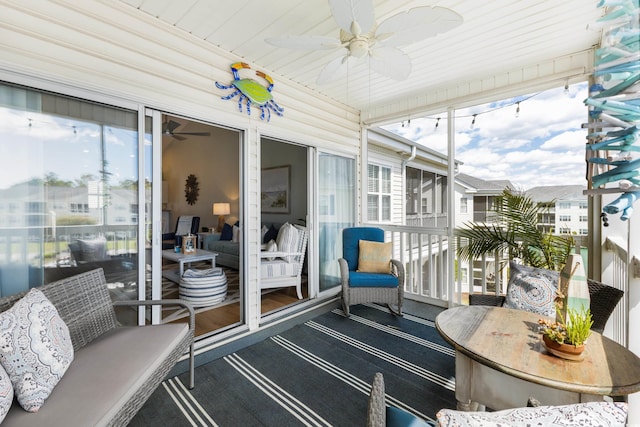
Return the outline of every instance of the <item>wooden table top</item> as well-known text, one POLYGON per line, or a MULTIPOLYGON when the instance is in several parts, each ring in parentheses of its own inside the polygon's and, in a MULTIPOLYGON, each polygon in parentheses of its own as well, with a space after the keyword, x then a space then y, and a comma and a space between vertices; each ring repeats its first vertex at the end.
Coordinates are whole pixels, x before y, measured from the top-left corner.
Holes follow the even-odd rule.
POLYGON ((477 306, 460 306, 443 311, 436 317, 436 326, 443 338, 458 350, 473 360, 499 371, 530 382, 573 392, 598 395, 621 396, 640 391, 640 358, 624 347, 594 331, 587 341, 583 361, 568 361, 547 353, 542 343, 537 321, 544 316, 524 311, 499 307, 477 306))

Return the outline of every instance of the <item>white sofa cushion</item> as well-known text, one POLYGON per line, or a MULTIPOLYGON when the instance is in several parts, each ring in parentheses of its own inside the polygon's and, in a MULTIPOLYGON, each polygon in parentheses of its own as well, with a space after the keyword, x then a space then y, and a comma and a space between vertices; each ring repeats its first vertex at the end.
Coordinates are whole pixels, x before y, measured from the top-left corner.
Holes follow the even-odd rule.
POLYGON ((273 261, 263 260, 260 265, 260 277, 264 278, 285 277, 293 277, 297 275, 300 268, 300 264, 292 262, 293 263, 286 262, 280 259, 277 259, 273 261))

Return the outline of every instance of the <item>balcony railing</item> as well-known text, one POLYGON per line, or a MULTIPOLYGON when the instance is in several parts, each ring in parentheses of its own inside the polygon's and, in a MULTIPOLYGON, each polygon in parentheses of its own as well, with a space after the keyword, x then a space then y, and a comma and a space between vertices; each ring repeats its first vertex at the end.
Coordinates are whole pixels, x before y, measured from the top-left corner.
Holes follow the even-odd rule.
POLYGON ((379 227, 385 230, 386 240, 393 242, 393 258, 400 260, 404 264, 406 273, 405 288, 405 298, 441 306, 446 306, 450 296, 450 292, 447 286, 449 271, 447 252, 450 248, 446 228, 430 228, 422 226, 405 226, 370 224, 372 226, 379 227))

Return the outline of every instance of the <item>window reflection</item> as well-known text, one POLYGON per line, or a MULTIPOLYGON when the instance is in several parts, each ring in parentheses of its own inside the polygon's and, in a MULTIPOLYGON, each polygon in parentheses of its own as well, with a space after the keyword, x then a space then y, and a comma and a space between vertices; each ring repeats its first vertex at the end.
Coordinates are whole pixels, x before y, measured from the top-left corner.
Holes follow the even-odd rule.
POLYGON ((137 113, 76 99, 0 83, 0 156, 6 160, 0 172, 0 293, 4 296, 98 267, 103 268, 114 298, 137 298, 137 176, 137 113))

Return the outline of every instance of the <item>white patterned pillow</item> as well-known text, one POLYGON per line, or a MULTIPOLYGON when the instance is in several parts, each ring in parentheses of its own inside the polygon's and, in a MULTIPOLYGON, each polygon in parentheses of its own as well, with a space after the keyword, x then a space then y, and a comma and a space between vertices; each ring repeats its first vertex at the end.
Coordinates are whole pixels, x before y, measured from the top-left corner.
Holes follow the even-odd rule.
POLYGON ((439 426, 444 427, 510 426, 514 427, 537 426, 560 427, 577 426, 586 427, 625 426, 627 415, 627 404, 623 402, 590 402, 569 405, 553 406, 527 407, 491 412, 467 412, 444 409, 440 410, 436 415, 439 426))
POLYGON ((8 375, 4 369, 0 365, 0 423, 3 421, 12 405, 14 396, 13 387, 10 379, 8 375))
POLYGON ((73 348, 68 328, 55 308, 39 289, 33 289, 9 309, 0 314, 0 363, 10 377, 18 402, 27 412, 36 412, 42 406, 73 360, 73 348))
POLYGON ((504 307, 522 310, 546 316, 555 317, 555 299, 559 281, 559 272, 545 269, 521 265, 511 261, 510 264, 510 276, 505 298, 504 307))
MULTIPOLYGON (((286 252, 293 253, 297 251, 298 237, 298 230, 292 225, 286 222, 280 229, 276 241, 277 247, 279 252, 286 252)), ((287 256, 281 258, 288 263, 294 262, 295 256, 287 256)))

